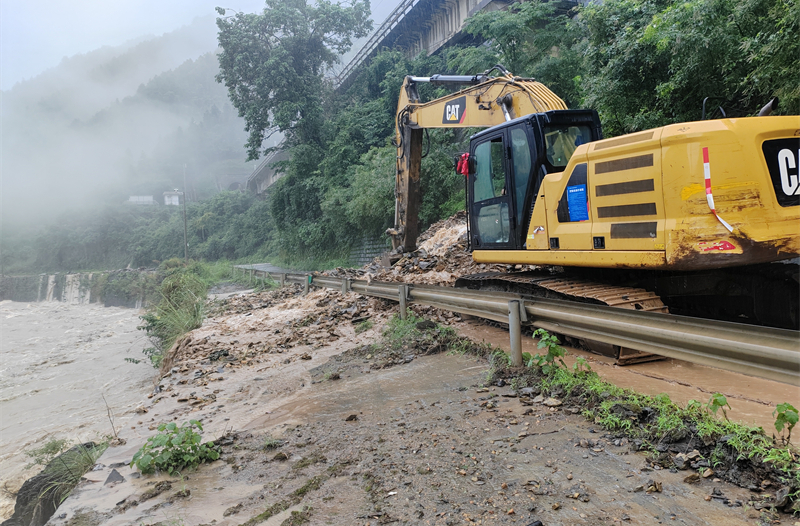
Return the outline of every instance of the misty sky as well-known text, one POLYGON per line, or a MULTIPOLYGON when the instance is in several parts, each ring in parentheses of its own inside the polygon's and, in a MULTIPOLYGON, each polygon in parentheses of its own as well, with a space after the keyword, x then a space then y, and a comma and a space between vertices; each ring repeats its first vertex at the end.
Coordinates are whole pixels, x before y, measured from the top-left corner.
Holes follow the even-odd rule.
MULTIPOLYGON (((33 77, 47 69, 56 66, 64 57, 91 51, 106 45, 114 46, 149 35, 159 35, 190 23, 195 17, 213 14, 216 5, 241 11, 250 12, 260 11, 264 5, 263 0, 10 0, 0 0, 0 89, 7 90, 19 81, 33 77)), ((401 0, 371 0, 372 10, 377 27, 401 0)))

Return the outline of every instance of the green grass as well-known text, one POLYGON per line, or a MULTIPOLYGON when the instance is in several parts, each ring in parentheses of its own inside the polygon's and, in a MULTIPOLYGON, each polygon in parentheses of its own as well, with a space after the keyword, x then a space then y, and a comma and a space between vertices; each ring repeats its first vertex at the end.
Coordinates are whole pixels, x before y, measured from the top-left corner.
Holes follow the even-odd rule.
MULTIPOLYGON (((545 375, 535 365, 531 370, 544 391, 549 392, 555 389, 561 389, 566 393, 564 398, 584 408, 582 415, 610 431, 623 433, 627 436, 643 440, 643 449, 655 449, 655 445, 662 442, 672 443, 683 437, 694 436, 712 445, 706 448, 709 462, 718 467, 726 462, 746 459, 757 463, 762 462, 775 470, 782 483, 800 490, 800 464, 796 448, 777 444, 759 427, 753 427, 730 421, 714 412, 711 403, 706 404, 691 400, 686 406, 678 405, 665 394, 652 396, 621 388, 602 380, 594 371, 573 371, 561 366, 545 375), (626 409, 637 415, 648 414, 647 419, 626 415, 626 409)), ((530 374, 522 375, 530 382, 530 374)), ((506 367, 501 361, 497 367, 506 367)))
POLYGON ((270 450, 279 448, 283 445, 283 441, 275 438, 271 436, 267 436, 264 440, 263 449, 266 450, 270 450))
POLYGON ((143 351, 154 367, 160 367, 166 353, 179 338, 188 332, 201 326, 203 320, 206 295, 208 286, 203 279, 189 270, 183 269, 176 269, 171 271, 163 281, 159 292, 161 301, 153 305, 149 306, 146 312, 141 318, 145 323, 138 328, 145 330, 153 346, 143 351))
POLYGON ((372 328, 374 324, 372 320, 367 319, 359 323, 355 326, 355 333, 358 334, 365 332, 372 328))
POLYGON ((80 481, 81 477, 93 467, 97 460, 108 447, 106 443, 88 445, 79 445, 71 448, 52 460, 42 472, 50 481, 40 494, 38 500, 51 500, 59 504, 67 498, 80 481))

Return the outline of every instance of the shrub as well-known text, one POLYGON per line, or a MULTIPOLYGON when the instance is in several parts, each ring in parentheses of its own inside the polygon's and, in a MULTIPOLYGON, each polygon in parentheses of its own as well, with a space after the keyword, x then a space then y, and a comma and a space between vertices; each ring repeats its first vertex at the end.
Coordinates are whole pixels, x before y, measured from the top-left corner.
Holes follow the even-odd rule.
POLYGON ((143 351, 154 367, 159 367, 165 354, 180 336, 198 327, 202 324, 207 285, 199 276, 183 269, 179 269, 166 277, 162 283, 160 290, 161 299, 158 303, 148 308, 147 312, 140 318, 146 323, 138 328, 145 330, 153 346, 143 351))
POLYGON ((149 439, 135 455, 130 463, 131 467, 136 466, 143 474, 152 473, 156 471, 165 471, 170 474, 175 474, 186 468, 195 468, 201 463, 218 459, 220 455, 213 442, 202 443, 200 434, 196 432, 195 428, 202 432, 202 424, 196 420, 191 420, 179 427, 174 422, 158 425, 159 433, 149 439))

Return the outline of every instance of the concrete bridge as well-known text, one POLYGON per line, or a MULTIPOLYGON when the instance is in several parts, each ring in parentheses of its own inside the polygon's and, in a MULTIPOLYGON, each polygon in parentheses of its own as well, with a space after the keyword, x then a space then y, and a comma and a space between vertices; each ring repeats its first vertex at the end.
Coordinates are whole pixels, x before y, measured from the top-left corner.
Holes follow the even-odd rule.
MULTIPOLYGON (((430 55, 447 46, 461 42, 466 38, 462 31, 467 18, 482 10, 495 10, 504 8, 511 4, 513 0, 402 0, 399 4, 334 80, 337 89, 347 89, 355 79, 361 67, 368 62, 382 49, 398 49, 404 51, 409 57, 417 55, 424 50, 430 55)), ((275 172, 274 164, 286 158, 286 152, 277 151, 264 158, 249 177, 246 188, 258 194, 262 193, 279 179, 281 174, 275 172)))

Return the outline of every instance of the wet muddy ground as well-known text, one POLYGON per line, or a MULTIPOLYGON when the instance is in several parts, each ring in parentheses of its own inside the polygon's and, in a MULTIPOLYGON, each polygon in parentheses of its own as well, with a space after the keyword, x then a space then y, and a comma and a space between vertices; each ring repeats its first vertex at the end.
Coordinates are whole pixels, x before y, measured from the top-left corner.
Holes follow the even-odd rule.
MULTIPOLYGON (((445 353, 423 357, 408 347, 391 356, 372 354, 366 345, 376 341, 394 308, 378 300, 318 290, 303 298, 284 292, 253 295, 216 306, 216 316, 186 339, 141 413, 125 430, 126 446, 109 448, 100 463, 58 511, 51 524, 252 524, 283 525, 306 518, 309 524, 364 525, 389 524, 530 524, 539 519, 545 525, 600 524, 658 524, 719 525, 754 524, 762 514, 749 506, 754 493, 709 477, 692 484, 683 482, 688 473, 656 468, 626 439, 609 435, 580 416, 578 408, 524 402, 507 387, 485 387, 488 365, 484 359, 445 353), (203 420, 206 440, 219 439, 223 458, 180 477, 140 476, 126 464, 160 422, 203 420)), ((683 372, 681 363, 641 365, 624 373, 596 358, 592 365, 603 375, 627 383, 655 384, 693 398, 714 385, 671 377, 663 371, 683 372)), ((438 312, 443 321, 470 337, 503 343, 502 330, 438 312)), ((754 398, 741 383, 727 387, 751 405, 754 417, 765 410, 768 390, 754 398)))

